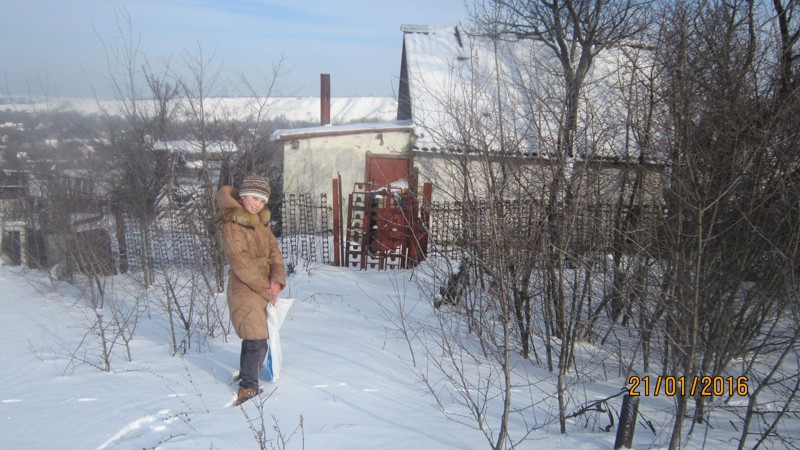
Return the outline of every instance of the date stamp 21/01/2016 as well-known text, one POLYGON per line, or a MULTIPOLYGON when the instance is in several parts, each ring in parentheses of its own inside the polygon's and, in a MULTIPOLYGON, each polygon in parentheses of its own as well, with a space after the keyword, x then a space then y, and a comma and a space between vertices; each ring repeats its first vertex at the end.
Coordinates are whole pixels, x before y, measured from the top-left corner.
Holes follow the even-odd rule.
POLYGON ((703 397, 722 396, 747 396, 749 391, 748 380, 747 376, 704 376, 698 375, 689 377, 665 375, 651 376, 629 376, 628 381, 628 395, 633 396, 657 396, 662 394, 668 396, 699 396, 703 397))

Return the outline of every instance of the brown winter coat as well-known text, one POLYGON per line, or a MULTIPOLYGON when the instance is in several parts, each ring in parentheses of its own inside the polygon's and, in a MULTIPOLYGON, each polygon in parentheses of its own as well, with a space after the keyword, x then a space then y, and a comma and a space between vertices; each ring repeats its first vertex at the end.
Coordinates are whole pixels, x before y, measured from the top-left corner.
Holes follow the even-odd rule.
POLYGON ((216 201, 218 206, 222 244, 229 266, 227 297, 232 323, 238 336, 247 340, 259 340, 268 338, 266 305, 275 297, 269 293, 270 282, 275 281, 285 288, 286 282, 286 272, 281 252, 276 239, 268 225, 271 215, 268 209, 263 209, 259 214, 252 214, 243 207, 235 190, 229 186, 224 186, 216 193, 216 201))

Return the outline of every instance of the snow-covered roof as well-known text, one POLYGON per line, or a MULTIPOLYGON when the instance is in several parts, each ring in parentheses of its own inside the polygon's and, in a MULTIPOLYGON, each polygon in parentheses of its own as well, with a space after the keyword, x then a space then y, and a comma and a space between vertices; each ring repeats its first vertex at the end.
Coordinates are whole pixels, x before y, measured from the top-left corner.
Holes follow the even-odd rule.
MULTIPOLYGON (((469 152, 483 149, 518 156, 546 156, 558 138, 558 123, 564 91, 559 62, 552 51, 539 41, 510 41, 473 34, 460 26, 440 27, 421 25, 404 25, 403 56, 398 104, 398 118, 411 120, 415 126, 415 151, 438 152, 469 152)), ((615 159, 630 159, 636 155, 622 154, 625 116, 616 86, 627 75, 621 62, 622 52, 611 51, 598 56, 586 83, 580 129, 586 133, 578 137, 578 147, 598 149, 594 156, 615 159)))
MULTIPOLYGON (((153 144, 153 149, 175 152, 180 152, 186 154, 202 153, 202 144, 200 141, 188 140, 173 140, 171 141, 158 141, 153 144)), ((210 153, 225 153, 239 151, 235 143, 228 141, 207 141, 205 144, 206 151, 210 153)))

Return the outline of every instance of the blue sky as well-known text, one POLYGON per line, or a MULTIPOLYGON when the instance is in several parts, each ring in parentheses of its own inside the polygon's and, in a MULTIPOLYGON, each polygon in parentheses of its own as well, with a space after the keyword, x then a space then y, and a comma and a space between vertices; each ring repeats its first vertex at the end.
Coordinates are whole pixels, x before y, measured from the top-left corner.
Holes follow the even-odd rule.
POLYGON ((468 21, 464 0, 411 0, 401 1, 364 0, 133 0, 126 2, 103 0, 18 0, 4 3, 0 17, 0 94, 25 94, 67 97, 84 96, 107 98, 112 96, 103 46, 114 47, 121 39, 116 17, 129 16, 132 30, 139 41, 139 64, 147 60, 152 67, 161 67, 169 58, 173 70, 185 72, 185 61, 203 54, 213 72, 219 74, 214 89, 218 95, 237 95, 245 91, 236 81, 241 73, 254 85, 262 85, 276 63, 284 56, 283 70, 288 73, 279 78, 280 95, 319 95, 319 74, 331 74, 331 95, 336 96, 390 96, 396 93, 402 46, 401 24, 418 24, 451 26, 468 21))

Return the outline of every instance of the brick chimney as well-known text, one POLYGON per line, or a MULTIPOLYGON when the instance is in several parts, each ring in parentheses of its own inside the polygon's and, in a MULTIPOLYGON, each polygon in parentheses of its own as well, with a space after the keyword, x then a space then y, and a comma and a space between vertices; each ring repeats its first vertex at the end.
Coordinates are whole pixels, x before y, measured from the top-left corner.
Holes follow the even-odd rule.
POLYGON ((330 88, 330 74, 321 74, 321 86, 320 90, 321 100, 321 125, 330 125, 330 111, 331 107, 330 88))

